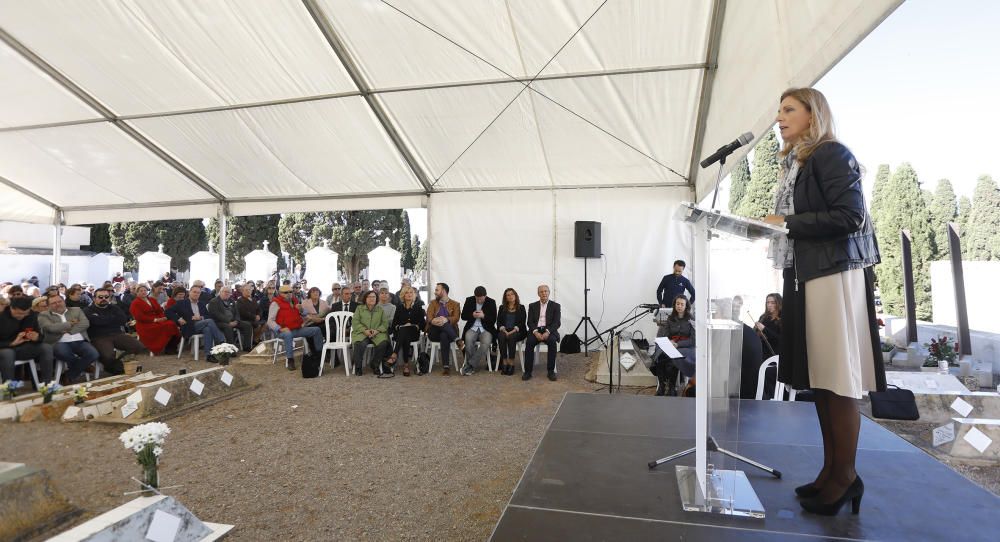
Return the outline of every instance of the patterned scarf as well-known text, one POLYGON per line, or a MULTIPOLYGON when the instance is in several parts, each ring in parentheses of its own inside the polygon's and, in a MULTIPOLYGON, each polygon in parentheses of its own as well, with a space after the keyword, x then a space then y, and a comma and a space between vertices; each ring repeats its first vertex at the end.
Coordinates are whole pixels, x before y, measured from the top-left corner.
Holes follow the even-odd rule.
MULTIPOLYGON (((774 214, 781 216, 795 215, 794 204, 794 186, 799 169, 794 150, 785 157, 782 166, 783 175, 777 190, 774 214)), ((773 262, 775 269, 789 268, 793 266, 794 256, 793 241, 786 236, 771 238, 768 250, 768 256, 773 262)))

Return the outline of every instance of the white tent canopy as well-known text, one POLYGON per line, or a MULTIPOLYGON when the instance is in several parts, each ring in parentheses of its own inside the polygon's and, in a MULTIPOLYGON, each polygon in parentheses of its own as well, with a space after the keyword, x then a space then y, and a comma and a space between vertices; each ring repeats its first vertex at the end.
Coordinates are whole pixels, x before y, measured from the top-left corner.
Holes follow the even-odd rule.
POLYGON ((88 2, 0 0, 0 179, 0 218, 19 221, 69 224, 339 209, 417 207, 446 191, 689 186, 701 197, 711 190, 714 171, 699 175, 696 160, 750 128, 758 137, 771 123, 777 94, 786 87, 812 84, 892 11, 902 0, 469 0, 235 0, 208 2, 173 0, 96 0, 88 2))

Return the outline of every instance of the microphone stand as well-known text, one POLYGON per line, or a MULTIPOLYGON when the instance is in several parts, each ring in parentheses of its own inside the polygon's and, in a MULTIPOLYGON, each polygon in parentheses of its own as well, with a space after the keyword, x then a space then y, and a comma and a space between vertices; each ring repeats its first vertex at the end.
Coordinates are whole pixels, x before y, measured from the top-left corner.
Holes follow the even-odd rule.
POLYGON ((711 210, 714 212, 715 208, 721 182, 723 178, 723 174, 724 166, 726 161, 726 157, 724 156, 719 159, 719 166, 715 188, 712 201, 711 210))
MULTIPOLYGON (((612 377, 613 373, 615 350, 616 346, 615 339, 618 334, 618 328, 628 327, 653 311, 644 311, 633 316, 629 317, 614 325, 604 331, 599 333, 596 338, 602 337, 605 333, 609 333, 609 342, 605 345, 608 350, 609 389, 609 394, 613 393, 614 383, 612 377)), ((618 367, 618 387, 620 392, 621 382, 621 365, 619 362, 618 367)))

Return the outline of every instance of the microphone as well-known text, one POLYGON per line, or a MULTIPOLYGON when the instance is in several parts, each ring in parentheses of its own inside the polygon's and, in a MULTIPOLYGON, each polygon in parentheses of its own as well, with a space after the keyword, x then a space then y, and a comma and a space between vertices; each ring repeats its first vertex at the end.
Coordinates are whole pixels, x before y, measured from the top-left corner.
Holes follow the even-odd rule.
POLYGON ((751 132, 746 132, 740 136, 734 141, 718 149, 715 153, 701 161, 699 165, 703 168, 706 168, 716 162, 723 159, 731 154, 736 150, 752 141, 754 136, 751 132))

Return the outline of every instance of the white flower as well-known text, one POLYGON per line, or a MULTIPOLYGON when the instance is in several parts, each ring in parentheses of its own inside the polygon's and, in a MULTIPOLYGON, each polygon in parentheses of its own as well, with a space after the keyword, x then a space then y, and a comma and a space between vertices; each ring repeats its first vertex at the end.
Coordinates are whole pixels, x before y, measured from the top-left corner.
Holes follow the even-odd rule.
POLYGON ((210 350, 210 354, 215 355, 225 354, 228 355, 236 354, 238 352, 238 348, 235 345, 227 343, 221 343, 216 345, 210 350))

